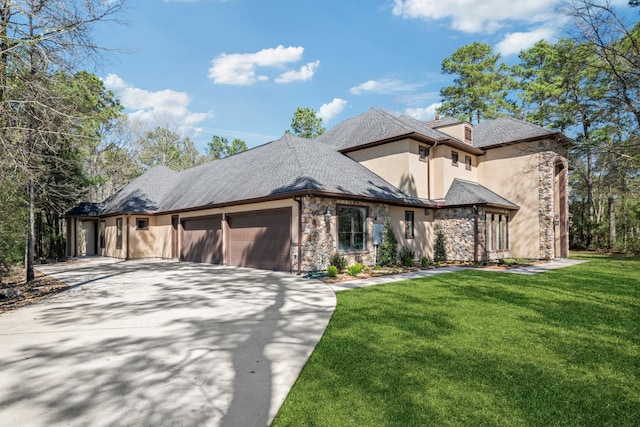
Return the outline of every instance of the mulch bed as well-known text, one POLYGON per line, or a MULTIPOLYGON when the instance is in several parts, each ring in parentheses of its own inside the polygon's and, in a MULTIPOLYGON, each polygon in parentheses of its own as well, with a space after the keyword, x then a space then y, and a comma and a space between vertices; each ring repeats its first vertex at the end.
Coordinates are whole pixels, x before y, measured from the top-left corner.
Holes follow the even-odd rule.
POLYGON ((488 263, 475 266, 473 263, 467 263, 463 262, 457 263, 445 263, 438 265, 432 264, 428 267, 408 267, 400 266, 386 267, 377 269, 371 268, 366 268, 356 276, 352 276, 344 272, 339 274, 334 278, 323 275, 318 278, 326 283, 332 283, 383 276, 438 268, 451 266, 464 267, 469 267, 481 269, 504 270, 508 270, 535 264, 543 263, 544 261, 529 260, 519 263, 513 263, 508 265, 495 262, 488 263))
POLYGON ((0 278, 0 313, 11 311, 23 306, 37 302, 63 291, 69 288, 69 285, 45 275, 37 270, 35 273, 35 279, 30 283, 26 284, 26 274, 24 268, 12 268, 8 276, 0 278))

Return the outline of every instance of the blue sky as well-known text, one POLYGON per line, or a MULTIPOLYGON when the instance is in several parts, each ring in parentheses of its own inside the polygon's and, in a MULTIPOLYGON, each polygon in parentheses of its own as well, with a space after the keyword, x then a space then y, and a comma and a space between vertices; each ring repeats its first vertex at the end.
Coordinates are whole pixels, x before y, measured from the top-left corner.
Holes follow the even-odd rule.
MULTIPOLYGON (((562 34, 566 22, 558 10, 561 2, 557 0, 286 0, 130 0, 123 18, 128 24, 103 26, 96 31, 97 43, 112 50, 97 73, 121 101, 130 117, 146 126, 163 125, 191 138, 202 152, 213 135, 243 139, 251 147, 279 138, 288 127, 297 107, 312 107, 322 117, 327 128, 374 107, 398 114, 403 113, 425 120, 432 119, 439 100, 439 89, 451 83, 451 77, 440 75, 440 63, 460 46, 477 41, 488 43, 508 61, 516 59, 519 51, 542 39, 553 41, 562 34)), ((615 0, 624 5, 628 0, 615 0)))

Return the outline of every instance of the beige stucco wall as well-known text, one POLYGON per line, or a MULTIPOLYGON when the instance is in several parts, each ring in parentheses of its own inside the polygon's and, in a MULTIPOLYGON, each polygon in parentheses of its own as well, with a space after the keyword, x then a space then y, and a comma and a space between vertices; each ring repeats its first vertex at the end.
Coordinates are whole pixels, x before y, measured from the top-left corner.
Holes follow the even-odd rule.
POLYGON ((465 140, 465 128, 472 128, 472 140, 473 138, 473 126, 467 122, 463 122, 448 126, 438 127, 437 130, 460 140, 460 141, 469 142, 465 140))
POLYGON ((119 258, 125 258, 125 250, 127 241, 126 228, 126 216, 105 217, 105 247, 103 253, 104 256, 119 258), (123 222, 123 228, 122 249, 116 249, 116 218, 122 218, 123 222))
POLYGON ((391 206, 389 209, 389 218, 395 235, 398 241, 398 251, 403 247, 407 247, 414 252, 414 258, 417 262, 424 256, 428 257, 431 261, 433 257, 434 227, 434 211, 421 208, 414 208, 391 206), (406 223, 405 216, 406 211, 414 211, 414 239, 407 239, 405 236, 406 223))
POLYGON ((421 161, 419 157, 419 145, 428 146, 410 139, 402 140, 350 152, 347 155, 381 177, 394 186, 411 196, 423 198, 428 198, 428 165, 426 161, 421 161))
POLYGON ((457 178, 476 182, 478 179, 478 158, 470 153, 444 145, 436 145, 431 151, 432 162, 431 173, 432 180, 431 199, 438 199, 444 198, 454 179, 457 178), (452 151, 458 152, 458 166, 452 166, 452 151), (465 156, 470 156, 472 165, 471 170, 467 170, 465 166, 465 156))
POLYGON ((95 247, 96 243, 95 238, 95 233, 96 221, 93 219, 86 219, 84 220, 77 220, 76 225, 76 233, 77 239, 76 254, 79 256, 90 256, 95 255, 95 247))
POLYGON ((478 175, 479 183, 519 206, 519 210, 511 215, 509 227, 509 245, 511 257, 519 258, 540 258, 540 223, 539 218, 540 198, 539 191, 540 181, 539 170, 540 154, 537 148, 537 143, 521 144, 491 149, 482 157, 478 169, 478 175))

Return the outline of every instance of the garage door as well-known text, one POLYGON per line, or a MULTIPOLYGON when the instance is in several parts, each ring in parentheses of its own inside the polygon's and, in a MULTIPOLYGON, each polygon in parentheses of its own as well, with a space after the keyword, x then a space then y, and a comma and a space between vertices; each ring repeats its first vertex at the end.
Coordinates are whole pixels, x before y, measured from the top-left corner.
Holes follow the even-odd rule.
POLYGON ((291 208, 283 210, 264 211, 247 214, 231 214, 226 216, 229 227, 229 261, 230 265, 273 270, 291 271, 290 247, 291 237, 291 208))
POLYGON ((222 253, 222 243, 221 216, 208 217, 188 219, 183 220, 183 241, 181 254, 181 258, 186 261, 216 264, 222 264, 223 260, 222 253))

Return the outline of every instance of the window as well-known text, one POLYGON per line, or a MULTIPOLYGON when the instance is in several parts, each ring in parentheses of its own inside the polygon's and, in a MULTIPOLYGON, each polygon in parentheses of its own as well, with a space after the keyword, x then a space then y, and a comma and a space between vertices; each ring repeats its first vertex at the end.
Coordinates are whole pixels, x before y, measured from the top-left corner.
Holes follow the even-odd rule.
POLYGON ((366 227, 367 209, 363 207, 343 206, 338 206, 337 210, 338 224, 338 243, 339 251, 345 252, 366 251, 366 227))
POLYGON ((472 160, 470 156, 465 156, 465 166, 466 170, 471 170, 472 168, 472 160))
POLYGON ((117 218, 116 221, 116 249, 122 249, 122 218, 117 218))
POLYGON ((465 127, 464 130, 464 135, 465 141, 471 142, 472 140, 472 129, 469 127, 465 127))
POLYGON ((487 213, 486 216, 485 228, 486 246, 486 251, 505 251, 509 249, 508 238, 508 227, 509 219, 508 215, 491 213, 487 213))
POLYGON ((454 151, 451 152, 452 164, 454 166, 458 166, 458 161, 459 157, 458 152, 454 151))
POLYGON ((405 238, 408 239, 413 239, 414 237, 414 212, 412 211, 405 211, 405 238))
POLYGON ((136 221, 136 228, 139 230, 148 230, 149 226, 148 218, 137 218, 136 221))
POLYGON ((429 154, 429 149, 428 147, 420 146, 419 149, 419 159, 422 161, 427 161, 427 158, 429 154))
POLYGON ((106 225, 105 221, 100 221, 99 232, 99 245, 100 249, 104 249, 105 247, 105 233, 106 225))

